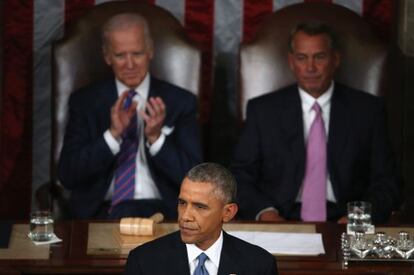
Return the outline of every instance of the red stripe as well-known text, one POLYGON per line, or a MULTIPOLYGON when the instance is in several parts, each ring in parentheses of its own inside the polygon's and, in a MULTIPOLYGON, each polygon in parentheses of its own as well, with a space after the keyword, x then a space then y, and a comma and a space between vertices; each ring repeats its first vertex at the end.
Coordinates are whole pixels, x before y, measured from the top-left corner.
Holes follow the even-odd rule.
POLYGON ((364 0, 363 5, 363 10, 362 12, 363 16, 373 28, 379 37, 386 41, 390 40, 391 38, 392 23, 394 22, 394 18, 396 6, 397 1, 387 0, 364 0))
POLYGON ((244 0, 243 14, 243 41, 246 42, 251 41, 258 30, 260 28, 261 24, 266 17, 272 14, 273 10, 273 0, 262 0, 258 1, 254 0, 244 0))
POLYGON ((185 23, 184 23, 186 31, 190 38, 198 44, 202 50, 202 65, 201 81, 202 81, 199 99, 200 105, 200 119, 202 123, 206 122, 208 120, 210 113, 210 108, 212 99, 213 65, 212 56, 213 58, 213 39, 214 17, 214 0, 186 0, 185 3, 185 23))
POLYGON ((3 29, 3 80, 0 122, 1 127, 0 132, 0 202, 0 218, 21 219, 26 219, 30 210, 31 199, 32 149, 32 102, 33 36, 33 1, 4 1, 2 21, 3 29))
POLYGON ((84 14, 89 9, 95 5, 95 0, 65 0, 65 30, 67 30, 71 23, 78 18, 84 14))

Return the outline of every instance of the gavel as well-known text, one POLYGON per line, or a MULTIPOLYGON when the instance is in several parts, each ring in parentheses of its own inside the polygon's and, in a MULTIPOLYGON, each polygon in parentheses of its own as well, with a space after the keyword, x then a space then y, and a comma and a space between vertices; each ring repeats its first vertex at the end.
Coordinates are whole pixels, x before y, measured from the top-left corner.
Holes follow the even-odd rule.
POLYGON ((132 217, 122 218, 120 222, 120 233, 124 235, 146 236, 150 236, 154 235, 154 223, 160 223, 163 221, 164 217, 162 213, 156 213, 148 218, 132 217))

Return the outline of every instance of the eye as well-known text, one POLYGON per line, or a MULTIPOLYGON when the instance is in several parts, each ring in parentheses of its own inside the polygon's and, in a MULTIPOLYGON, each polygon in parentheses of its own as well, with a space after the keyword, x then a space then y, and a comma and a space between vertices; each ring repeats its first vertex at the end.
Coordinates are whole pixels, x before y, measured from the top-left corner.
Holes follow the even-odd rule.
POLYGON ((305 61, 306 60, 306 56, 301 54, 296 54, 298 55, 295 55, 296 60, 301 61, 305 61))
POLYGON ((326 59, 327 55, 324 53, 320 53, 322 54, 317 54, 315 57, 316 60, 322 60, 326 59))
POLYGON ((184 200, 180 199, 178 199, 178 205, 180 206, 184 206, 186 203, 184 200))
POLYGON ((208 209, 208 206, 200 203, 196 203, 195 206, 196 208, 201 210, 208 209))
POLYGON ((115 53, 114 55, 116 59, 120 60, 125 58, 125 54, 121 53, 115 53))

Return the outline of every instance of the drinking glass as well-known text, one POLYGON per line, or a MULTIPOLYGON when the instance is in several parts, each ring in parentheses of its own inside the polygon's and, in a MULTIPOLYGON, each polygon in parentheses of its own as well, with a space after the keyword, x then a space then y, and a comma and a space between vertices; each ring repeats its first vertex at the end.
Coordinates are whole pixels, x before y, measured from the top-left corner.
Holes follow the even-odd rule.
POLYGON ((348 220, 348 226, 349 230, 354 232, 358 231, 365 232, 368 230, 371 225, 371 203, 364 201, 352 201, 354 202, 350 202, 347 204, 348 220))
POLYGON ((30 214, 30 229, 29 236, 33 241, 40 242, 50 241, 52 239, 53 235, 53 231, 54 221, 52 215, 50 211, 35 211, 30 214))

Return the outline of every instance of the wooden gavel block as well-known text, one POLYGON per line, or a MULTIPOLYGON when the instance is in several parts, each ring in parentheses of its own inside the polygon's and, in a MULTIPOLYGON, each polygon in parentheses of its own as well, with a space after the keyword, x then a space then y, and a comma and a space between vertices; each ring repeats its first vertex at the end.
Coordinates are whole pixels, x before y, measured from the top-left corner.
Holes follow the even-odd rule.
POLYGON ((157 213, 155 214, 149 218, 130 217, 126 218, 122 218, 120 222, 120 233, 124 235, 147 236, 153 236, 155 228, 154 224, 162 222, 163 218, 164 218, 162 214, 161 213, 157 213))

